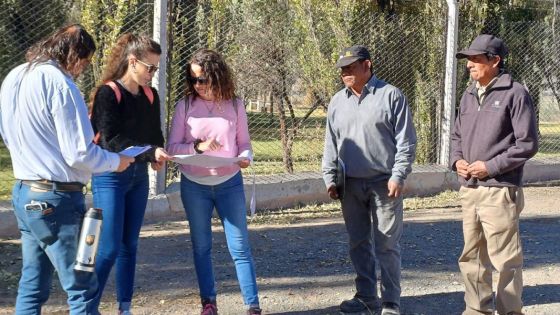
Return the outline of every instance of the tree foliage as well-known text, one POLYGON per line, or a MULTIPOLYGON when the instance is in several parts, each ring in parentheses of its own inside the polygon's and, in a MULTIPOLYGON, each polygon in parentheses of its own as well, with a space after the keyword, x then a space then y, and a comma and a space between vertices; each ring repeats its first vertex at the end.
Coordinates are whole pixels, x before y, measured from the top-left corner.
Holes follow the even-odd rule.
POLYGON ((72 1, 54 0, 36 0, 32 1, 22 0, 1 0, 0 3, 5 10, 4 17, 0 19, 0 66, 0 78, 4 77, 10 69, 10 65, 15 65, 24 62, 25 51, 34 43, 47 36, 60 26, 68 22, 68 18, 66 12, 70 11, 72 1), (53 11, 46 15, 41 11, 46 7, 53 11))
MULTIPOLYGON (((294 172, 294 143, 306 140, 306 129, 318 111, 325 112, 332 95, 342 87, 337 70, 333 66, 341 49, 352 44, 366 44, 372 53, 375 75, 403 90, 411 106, 419 138, 417 160, 419 164, 438 163, 442 109, 447 5, 443 0, 410 1, 403 0, 169 0, 167 91, 167 102, 173 104, 182 97, 189 58, 195 50, 205 47, 216 49, 224 55, 236 74, 238 95, 248 101, 258 100, 267 105, 262 109, 270 124, 259 129, 260 141, 281 139, 284 170, 289 173, 294 172)), ((82 85, 86 95, 98 77, 112 45, 117 37, 126 31, 151 33, 153 0, 33 0, 0 0, 8 12, 0 21, 0 78, 12 67, 23 60, 23 54, 28 46, 67 22, 81 22, 94 36, 99 48, 94 59, 93 71, 87 73, 82 85)), ((550 91, 560 103, 560 83, 557 72, 560 67, 558 29, 558 0, 545 1, 531 0, 460 0, 459 47, 465 48, 478 33, 492 33, 504 38, 511 51, 507 64, 514 77, 525 84, 538 104, 541 91, 550 91)), ((468 72, 460 70, 457 91, 461 95, 469 81, 468 72)))

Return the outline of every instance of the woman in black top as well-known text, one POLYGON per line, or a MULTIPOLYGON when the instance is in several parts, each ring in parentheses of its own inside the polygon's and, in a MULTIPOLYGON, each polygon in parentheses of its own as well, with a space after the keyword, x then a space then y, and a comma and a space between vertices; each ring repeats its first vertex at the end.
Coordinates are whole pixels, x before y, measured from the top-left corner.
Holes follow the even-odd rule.
POLYGON ((147 166, 148 162, 154 170, 160 170, 170 157, 163 148, 164 142, 160 120, 160 105, 156 90, 148 85, 157 69, 161 50, 160 45, 148 37, 126 33, 119 38, 109 57, 99 86, 92 93, 92 122, 98 145, 110 151, 119 152, 130 146, 152 146, 150 150, 137 156, 135 162, 123 173, 106 173, 94 175, 92 179, 93 203, 96 208, 101 208, 103 212, 103 223, 96 263, 96 271, 100 287, 95 303, 98 308, 104 287, 112 267, 116 263, 116 288, 119 305, 119 314, 130 314, 130 307, 133 291, 137 244, 147 202, 149 185, 147 166))

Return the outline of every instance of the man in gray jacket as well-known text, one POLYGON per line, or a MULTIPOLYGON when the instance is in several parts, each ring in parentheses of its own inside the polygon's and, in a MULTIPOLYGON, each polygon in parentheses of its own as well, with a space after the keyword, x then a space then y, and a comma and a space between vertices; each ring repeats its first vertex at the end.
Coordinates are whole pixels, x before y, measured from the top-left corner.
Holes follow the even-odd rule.
POLYGON ((354 298, 341 302, 340 311, 348 313, 367 311, 373 312, 377 305, 377 293, 375 259, 379 260, 381 272, 381 291, 382 315, 400 314, 400 271, 401 261, 399 241, 402 233, 403 221, 403 204, 402 189, 415 157, 416 135, 410 111, 405 98, 400 90, 376 78, 372 73, 372 64, 370 54, 365 46, 352 46, 342 51, 336 65, 340 69, 345 88, 334 95, 329 105, 322 168, 327 191, 332 199, 341 199, 343 216, 349 236, 350 247, 349 254, 357 274, 355 281, 356 291, 354 298))
POLYGON ((519 215, 523 208, 524 201, 521 187, 524 163, 537 153, 538 141, 535 114, 533 104, 527 90, 513 79, 504 69, 504 58, 509 52, 502 40, 492 35, 478 35, 467 50, 457 53, 456 58, 468 58, 467 67, 474 82, 463 95, 452 135, 452 167, 457 173, 461 185, 460 192, 463 215, 464 248, 459 260, 459 266, 465 282, 465 298, 466 308, 463 314, 493 314, 492 266, 499 272, 495 301, 498 314, 522 314, 522 267, 523 259, 519 231, 519 215))

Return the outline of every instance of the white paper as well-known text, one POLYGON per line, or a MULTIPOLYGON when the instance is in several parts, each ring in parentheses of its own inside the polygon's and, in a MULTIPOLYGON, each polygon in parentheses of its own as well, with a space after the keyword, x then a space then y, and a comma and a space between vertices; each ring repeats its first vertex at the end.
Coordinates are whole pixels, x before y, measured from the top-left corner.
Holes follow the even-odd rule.
POLYGON ((151 149, 151 146, 142 146, 144 147, 138 146, 132 146, 125 149, 118 153, 129 157, 135 157, 145 152, 150 149, 151 149))
POLYGON ((205 155, 199 154, 201 155, 177 155, 173 156, 173 161, 180 164, 190 165, 208 168, 215 168, 233 165, 242 160, 248 159, 244 157, 236 157, 230 158, 205 155))

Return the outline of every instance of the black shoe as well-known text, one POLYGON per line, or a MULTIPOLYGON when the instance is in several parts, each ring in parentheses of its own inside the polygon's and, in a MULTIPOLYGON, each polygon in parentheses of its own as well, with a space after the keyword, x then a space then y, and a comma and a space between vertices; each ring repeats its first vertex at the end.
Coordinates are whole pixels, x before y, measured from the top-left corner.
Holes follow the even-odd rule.
POLYGON ((355 295, 352 299, 343 301, 340 305, 340 311, 344 313, 355 313, 359 312, 366 311, 366 314, 374 314, 376 304, 376 300, 366 300, 355 295))

